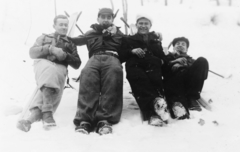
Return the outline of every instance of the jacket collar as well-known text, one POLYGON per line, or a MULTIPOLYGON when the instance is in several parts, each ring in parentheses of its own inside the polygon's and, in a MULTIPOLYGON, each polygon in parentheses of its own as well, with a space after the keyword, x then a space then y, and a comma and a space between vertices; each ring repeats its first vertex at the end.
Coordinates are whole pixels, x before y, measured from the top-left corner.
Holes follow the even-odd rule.
POLYGON ((56 39, 59 35, 60 36, 60 38, 68 42, 70 41, 68 40, 67 36, 60 35, 59 34, 55 32, 54 34, 53 32, 53 35, 56 39))

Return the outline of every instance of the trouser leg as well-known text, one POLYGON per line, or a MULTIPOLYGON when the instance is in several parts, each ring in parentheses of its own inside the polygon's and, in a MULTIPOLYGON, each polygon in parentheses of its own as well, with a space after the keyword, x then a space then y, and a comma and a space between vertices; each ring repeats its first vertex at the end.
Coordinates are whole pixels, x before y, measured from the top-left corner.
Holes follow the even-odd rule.
POLYGON ((186 96, 189 98, 194 99, 198 99, 200 98, 200 94, 202 90, 204 83, 205 80, 207 79, 209 67, 208 65, 208 61, 205 58, 201 57, 199 58, 198 58, 188 70, 185 75, 185 82, 186 96))
POLYGON ((119 122, 121 116, 123 103, 123 73, 121 64, 118 59, 112 56, 103 55, 102 57, 101 55, 101 63, 102 67, 101 74, 101 81, 100 79, 101 85, 101 96, 99 101, 99 105, 96 114, 96 120, 97 122, 102 121, 106 121, 113 124, 119 122))
POLYGON ((35 108, 37 107, 38 108, 42 111, 50 111, 53 113, 55 112, 61 100, 64 88, 65 80, 67 74, 67 70, 65 66, 56 64, 46 60, 39 60, 34 63, 35 76, 36 80, 38 89, 31 102, 30 111, 35 108))
POLYGON ((152 56, 150 57, 146 58, 148 59, 143 60, 143 62, 140 62, 140 66, 144 69, 146 74, 150 81, 153 87, 158 91, 159 95, 160 96, 164 97, 163 83, 162 78, 162 72, 161 68, 162 64, 160 59, 156 57, 152 56))
POLYGON ((133 66, 126 67, 127 77, 127 78, 129 82, 134 96, 141 110, 143 115, 143 119, 146 120, 152 115, 153 111, 153 102, 155 98, 159 96, 159 94, 155 87, 152 84, 149 78, 143 69, 135 65, 131 65, 133 66))
POLYGON ((43 102, 42 107, 42 112, 49 112, 47 111, 53 112, 53 107, 56 96, 58 94, 57 90, 53 89, 55 88, 42 87, 41 89, 42 93, 42 98, 43 102))
POLYGON ((77 107, 77 111, 74 120, 74 124, 78 127, 82 121, 87 122, 91 124, 94 122, 95 113, 97 109, 99 103, 100 89, 100 73, 99 68, 100 64, 99 60, 96 56, 92 56, 89 60, 84 68, 81 72, 80 79, 79 87, 79 91, 77 107))

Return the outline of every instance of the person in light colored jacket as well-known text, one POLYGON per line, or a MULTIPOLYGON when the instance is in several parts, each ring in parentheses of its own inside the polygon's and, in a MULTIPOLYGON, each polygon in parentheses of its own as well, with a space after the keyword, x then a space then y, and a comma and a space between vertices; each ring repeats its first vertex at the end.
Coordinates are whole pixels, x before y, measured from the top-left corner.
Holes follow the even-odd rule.
POLYGON ((57 125, 53 117, 53 114, 56 110, 61 100, 64 88, 66 78, 68 73, 67 70, 68 64, 75 69, 79 68, 81 64, 80 58, 78 54, 76 46, 70 41, 66 35, 68 30, 68 26, 69 22, 67 17, 63 15, 59 15, 54 18, 54 25, 55 33, 49 34, 44 34, 37 38, 36 42, 30 49, 29 53, 31 58, 34 59, 34 67, 35 77, 37 88, 30 103, 27 108, 27 110, 30 110, 30 115, 23 115, 22 119, 17 122, 17 128, 23 131, 27 132, 31 129, 31 124, 37 121, 42 120, 44 128, 49 129, 57 125))

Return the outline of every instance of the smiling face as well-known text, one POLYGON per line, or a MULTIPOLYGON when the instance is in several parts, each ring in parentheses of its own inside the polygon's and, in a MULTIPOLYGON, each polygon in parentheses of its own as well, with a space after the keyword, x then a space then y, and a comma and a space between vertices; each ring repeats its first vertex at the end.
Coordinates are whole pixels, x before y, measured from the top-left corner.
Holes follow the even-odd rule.
POLYGON ((105 26, 103 27, 108 27, 112 25, 113 21, 113 17, 112 14, 107 13, 103 13, 99 15, 97 20, 99 24, 105 26))
POLYGON ((176 44, 175 44, 173 49, 175 53, 176 52, 178 54, 187 54, 188 50, 187 43, 184 41, 177 41, 176 44))
POLYGON ((56 32, 57 33, 64 36, 67 34, 68 30, 68 26, 69 22, 68 19, 58 18, 53 26, 56 32))
POLYGON ((149 20, 145 18, 142 18, 138 20, 136 24, 137 30, 138 28, 138 33, 141 34, 145 34, 149 33, 149 31, 151 27, 152 26, 150 21, 149 20))

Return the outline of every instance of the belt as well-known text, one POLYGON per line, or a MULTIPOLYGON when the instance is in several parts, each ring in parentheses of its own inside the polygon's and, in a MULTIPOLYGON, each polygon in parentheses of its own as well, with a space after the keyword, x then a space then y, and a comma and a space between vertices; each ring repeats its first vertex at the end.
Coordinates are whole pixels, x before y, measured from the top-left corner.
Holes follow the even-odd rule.
POLYGON ((118 56, 117 52, 112 53, 114 52, 112 51, 101 51, 94 53, 94 55, 108 55, 118 58, 118 56))

